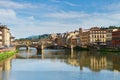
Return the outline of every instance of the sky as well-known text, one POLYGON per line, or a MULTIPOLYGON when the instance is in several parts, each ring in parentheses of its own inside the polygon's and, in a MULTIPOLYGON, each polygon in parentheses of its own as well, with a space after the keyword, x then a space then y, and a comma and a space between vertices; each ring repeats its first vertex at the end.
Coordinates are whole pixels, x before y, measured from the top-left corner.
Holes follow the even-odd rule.
POLYGON ((57 33, 62 33, 77 30, 80 28, 87 29, 91 27, 97 27, 114 25, 116 26, 120 26, 120 0, 0 0, 0 23, 4 25, 7 25, 10 30, 11 34, 17 38, 24 38, 33 35, 37 35, 57 33))

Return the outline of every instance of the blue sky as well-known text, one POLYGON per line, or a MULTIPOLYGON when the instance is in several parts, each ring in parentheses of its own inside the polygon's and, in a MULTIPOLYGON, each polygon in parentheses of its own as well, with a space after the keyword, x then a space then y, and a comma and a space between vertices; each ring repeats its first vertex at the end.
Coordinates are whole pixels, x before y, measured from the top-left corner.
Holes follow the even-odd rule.
POLYGON ((99 26, 97 27, 113 25, 119 26, 120 24, 120 1, 118 0, 0 0, 0 23, 7 25, 11 30, 12 35, 16 37, 16 38, 27 37, 33 35, 43 34, 50 33, 62 33, 64 32, 77 30, 81 27, 85 29, 92 27, 99 26))

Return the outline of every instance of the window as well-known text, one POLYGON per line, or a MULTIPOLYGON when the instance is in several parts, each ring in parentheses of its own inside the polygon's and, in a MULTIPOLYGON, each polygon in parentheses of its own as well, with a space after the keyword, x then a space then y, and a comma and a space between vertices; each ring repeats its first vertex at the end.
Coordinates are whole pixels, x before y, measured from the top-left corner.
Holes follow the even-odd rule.
POLYGON ((2 34, 2 31, 0 31, 0 34, 2 34))
POLYGON ((2 39, 2 36, 0 36, 0 39, 2 39))

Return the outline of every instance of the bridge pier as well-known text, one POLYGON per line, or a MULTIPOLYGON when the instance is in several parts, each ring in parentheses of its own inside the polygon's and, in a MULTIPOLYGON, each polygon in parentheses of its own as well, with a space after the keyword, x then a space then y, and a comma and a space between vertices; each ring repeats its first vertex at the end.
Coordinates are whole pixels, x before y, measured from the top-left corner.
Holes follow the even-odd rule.
POLYGON ((41 49, 39 48, 37 48, 37 54, 41 54, 41 49))
POLYGON ((44 46, 42 45, 38 46, 37 46, 36 50, 37 48, 37 54, 42 54, 43 52, 44 46))
POLYGON ((42 59, 44 59, 44 50, 41 50, 42 55, 41 58, 42 59))
POLYGON ((43 54, 44 52, 45 51, 39 48, 37 48, 37 54, 43 54))
POLYGON ((29 46, 26 46, 26 47, 27 52, 30 48, 29 46))
POLYGON ((73 45, 70 45, 71 53, 73 53, 73 47, 74 49, 73 45))

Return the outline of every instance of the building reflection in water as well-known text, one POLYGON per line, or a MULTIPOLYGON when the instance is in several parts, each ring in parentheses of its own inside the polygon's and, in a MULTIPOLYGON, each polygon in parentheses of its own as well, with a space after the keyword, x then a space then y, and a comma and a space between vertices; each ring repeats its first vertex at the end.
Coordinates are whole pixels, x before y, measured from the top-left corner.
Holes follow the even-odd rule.
POLYGON ((69 56, 68 57, 66 61, 65 60, 66 63, 71 65, 74 66, 79 66, 81 71, 82 69, 83 71, 83 67, 87 67, 91 69, 93 71, 99 71, 104 69, 115 70, 116 72, 116 70, 120 71, 120 61, 119 63, 120 59, 120 56, 115 56, 117 55, 113 56, 112 54, 111 58, 109 55, 104 55, 96 53, 91 53, 86 51, 80 52, 75 52, 75 51, 69 56))
POLYGON ((88 52, 78 52, 80 53, 75 53, 73 54, 77 56, 73 59, 71 57, 71 61, 70 59, 69 62, 71 65, 79 66, 80 66, 80 70, 83 70, 83 67, 88 67, 92 70, 94 71, 98 71, 102 69, 105 69, 107 66, 107 60, 106 56, 102 55, 93 55, 88 52), (71 63, 72 63, 73 64, 71 64, 71 63))
MULTIPOLYGON (((69 65, 80 67, 80 70, 83 70, 84 67, 90 68, 93 71, 99 71, 104 69, 113 70, 118 71, 116 70, 120 71, 120 55, 110 54, 101 54, 100 52, 96 52, 92 53, 94 52, 84 51, 78 51, 62 50, 41 50, 41 54, 38 55, 37 53, 33 55, 31 54, 36 52, 34 51, 30 51, 26 52, 30 55, 26 56, 29 58, 33 58, 46 59, 50 59, 51 61, 55 61, 57 59, 61 60, 61 62, 64 62, 69 65)), ((20 57, 20 54, 19 57, 16 58, 21 58, 23 57, 20 57)))
POLYGON ((90 57, 90 68, 93 70, 98 71, 102 69, 105 69, 107 66, 107 61, 106 56, 103 56, 93 55, 91 56, 90 57))
POLYGON ((7 59, 6 61, 2 62, 0 62, 0 71, 9 71, 11 68, 11 59, 7 59))
POLYGON ((11 68, 11 59, 7 59, 6 61, 0 62, 0 80, 9 80, 9 72, 11 68))
POLYGON ((113 68, 114 71, 120 71, 120 54, 119 56, 113 55, 115 56, 112 56, 113 68))

